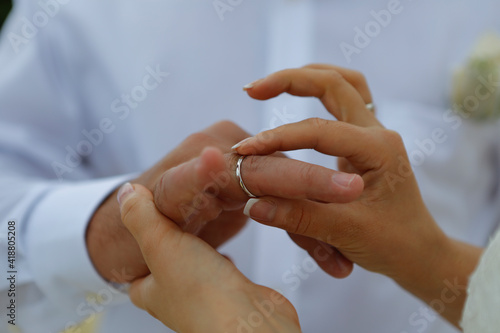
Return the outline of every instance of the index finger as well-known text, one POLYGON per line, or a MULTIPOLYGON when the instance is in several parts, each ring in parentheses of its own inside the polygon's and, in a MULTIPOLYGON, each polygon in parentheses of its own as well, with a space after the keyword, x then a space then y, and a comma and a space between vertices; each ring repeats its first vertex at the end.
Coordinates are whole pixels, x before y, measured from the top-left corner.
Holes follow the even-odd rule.
POLYGON ((377 130, 377 128, 367 129, 351 125, 346 123, 315 118, 311 118, 295 123, 283 125, 274 129, 262 132, 251 138, 245 140, 234 146, 233 150, 242 155, 265 155, 270 154, 276 151, 287 151, 301 149, 312 149, 325 154, 334 156, 347 158, 359 171, 378 168, 384 151, 382 148, 381 136, 373 135, 372 131, 377 130))
POLYGON ((338 66, 327 64, 311 64, 303 67, 308 68, 320 70, 334 70, 341 74, 345 80, 355 88, 361 96, 366 105, 367 104, 373 103, 373 99, 367 81, 365 77, 362 73, 358 71, 345 68, 338 66))
POLYGON ((338 120, 365 127, 372 126, 381 126, 377 119, 375 118, 374 113, 367 109, 367 104, 372 103, 370 94, 363 92, 364 97, 343 75, 350 77, 347 73, 343 74, 335 69, 319 68, 300 68, 298 69, 287 69, 272 74, 265 78, 254 83, 252 87, 246 90, 250 97, 261 100, 266 100, 277 96, 285 92, 297 96, 305 96, 316 97, 321 100, 326 109, 338 120))
MULTIPOLYGON (((154 202, 152 193, 142 185, 134 184, 124 184, 118 194, 118 199, 120 206, 121 220, 137 241, 148 267, 152 270, 155 262, 154 258, 157 254, 156 250, 162 242, 169 244, 177 244, 183 233, 177 225, 167 217, 159 212, 154 202), (169 242, 164 241, 168 238, 169 242)), ((168 252, 163 255, 168 256, 168 252)))

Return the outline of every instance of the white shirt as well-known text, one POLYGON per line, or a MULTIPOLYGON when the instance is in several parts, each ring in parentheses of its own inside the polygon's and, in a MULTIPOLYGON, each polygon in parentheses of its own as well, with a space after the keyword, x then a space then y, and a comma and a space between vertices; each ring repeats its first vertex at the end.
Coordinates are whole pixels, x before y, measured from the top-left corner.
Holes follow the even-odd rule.
MULTIPOLYGON (((118 184, 147 169, 190 134, 222 119, 233 120, 250 132, 313 116, 330 117, 317 101, 283 96, 269 102, 251 101, 240 87, 277 69, 300 66, 312 62, 326 62, 361 70, 368 78, 383 123, 403 134, 410 155, 416 156, 415 170, 426 201, 441 227, 452 236, 482 246, 498 225, 499 141, 497 125, 478 125, 446 116, 452 68, 464 61, 474 42, 487 29, 499 30, 498 15, 500 4, 494 1, 453 0, 400 2, 376 0, 368 1, 286 0, 221 1, 232 9, 218 13, 212 1, 59 0, 59 5, 45 8, 47 21, 37 0, 19 0, 3 31, 0 46, 0 170, 0 233, 7 233, 9 220, 16 220, 17 324, 22 332, 57 332, 98 312, 104 314, 100 332, 169 332, 159 322, 132 306, 125 296, 112 291, 94 270, 86 251, 84 235, 88 220, 100 203, 118 184), (447 139, 428 151, 418 142, 429 138, 436 127, 446 132, 447 139), (104 307, 85 300, 85 296, 97 293, 104 299, 104 307), (364 30, 368 25, 371 40, 357 36, 356 27, 364 30), (392 11, 390 22, 371 12, 392 11), (346 43, 358 50, 346 57, 346 43), (381 22, 377 33, 375 15, 381 22), (88 156, 78 159, 74 151, 88 156)), ((241 234, 220 250, 234 258, 239 268, 255 282, 281 290, 297 307, 304 332, 381 332, 385 333, 450 332, 456 331, 387 278, 357 268, 350 278, 337 281, 311 265, 307 275, 294 273, 294 268, 309 265, 307 256, 281 231, 251 223, 241 234)), ((304 151, 293 156, 333 168, 334 160, 304 151)), ((1 291, 9 290, 8 280, 0 279, 1 291)), ((6 242, 2 237, 2 266, 5 262, 6 242)), ((3 296, 0 315, 5 318, 3 296)))

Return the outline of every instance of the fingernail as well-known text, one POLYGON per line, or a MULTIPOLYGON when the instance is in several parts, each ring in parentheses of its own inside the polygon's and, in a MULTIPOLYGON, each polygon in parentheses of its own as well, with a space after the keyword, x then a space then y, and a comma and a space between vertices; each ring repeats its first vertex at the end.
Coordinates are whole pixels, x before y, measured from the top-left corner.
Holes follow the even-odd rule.
POLYGON ((277 207, 275 203, 266 200, 258 199, 249 199, 244 209, 244 214, 249 217, 263 222, 270 222, 274 220, 276 213, 277 207))
POLYGON ((339 173, 335 173, 332 177, 333 182, 342 187, 349 188, 356 175, 351 174, 339 173))
POLYGON ((261 81, 263 80, 261 79, 254 81, 252 83, 246 84, 247 85, 243 86, 243 90, 246 91, 251 89, 254 88, 255 85, 261 81))
POLYGON ((132 193, 135 191, 132 185, 128 182, 123 185, 122 185, 117 194, 117 199, 120 206, 125 202, 127 197, 132 193))
POLYGON ((252 137, 248 137, 250 138, 247 138, 234 145, 234 146, 230 149, 235 150, 241 146, 246 142, 250 140, 251 138, 252 140, 252 137))

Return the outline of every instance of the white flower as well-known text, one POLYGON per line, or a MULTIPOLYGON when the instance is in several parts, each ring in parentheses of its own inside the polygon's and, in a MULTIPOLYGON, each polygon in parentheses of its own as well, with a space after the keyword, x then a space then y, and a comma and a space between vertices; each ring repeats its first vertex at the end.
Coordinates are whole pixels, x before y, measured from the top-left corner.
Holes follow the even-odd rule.
POLYGON ((456 111, 460 113, 465 118, 470 118, 480 122, 492 121, 500 118, 500 37, 495 33, 489 33, 481 37, 466 64, 457 70, 454 76, 453 81, 452 102, 456 111))

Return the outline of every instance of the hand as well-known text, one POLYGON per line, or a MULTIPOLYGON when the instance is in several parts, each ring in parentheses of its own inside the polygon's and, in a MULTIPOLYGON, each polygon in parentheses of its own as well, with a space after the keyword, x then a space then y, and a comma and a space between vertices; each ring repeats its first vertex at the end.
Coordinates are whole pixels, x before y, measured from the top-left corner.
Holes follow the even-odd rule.
MULTIPOLYGON (((230 146, 247 135, 235 125, 226 122, 214 125, 204 133, 195 135, 188 139, 159 163, 136 180, 154 192, 154 200, 160 212, 174 220, 184 230, 196 234, 215 248, 223 243, 241 229, 246 219, 241 210, 249 197, 241 190, 234 171, 238 156, 231 153, 221 154, 230 150, 230 146), (201 157, 197 157, 208 144, 217 149, 207 149, 201 157)), ((242 167, 245 181, 250 190, 257 195, 276 195, 289 198, 341 202, 353 200, 362 192, 363 185, 360 177, 356 175, 347 175, 321 167, 283 158, 267 157, 248 157, 242 167), (349 186, 339 185, 344 180, 349 186)), ((114 214, 119 213, 116 204, 109 198, 97 212, 91 223, 87 237, 90 253, 96 267, 103 277, 116 282, 128 282, 136 277, 145 276, 149 271, 135 241, 121 223, 115 221, 114 214), (123 272, 118 267, 126 267, 127 271, 117 276, 116 272, 123 272), (106 241, 108 237, 113 237, 113 242, 106 241), (101 219, 110 216, 114 218, 101 219)), ((328 252, 321 264, 334 276, 344 276, 350 273, 353 265, 341 255, 328 247, 328 252)), ((303 246, 307 249, 317 247, 317 241, 303 246)))
POLYGON ((437 225, 428 211, 423 201, 401 138, 398 134, 383 127, 365 105, 372 102, 359 75, 347 70, 323 65, 281 71, 255 83, 248 91, 250 96, 259 99, 271 98, 283 92, 301 96, 315 96, 320 98, 327 110, 340 121, 310 119, 261 133, 251 139, 245 141, 235 150, 242 155, 254 154, 263 155, 281 151, 312 148, 326 154, 346 158, 344 166, 362 176, 365 186, 363 194, 352 203, 321 203, 309 201, 295 202, 281 198, 268 196, 249 201, 246 208, 252 218, 262 223, 284 229, 292 233, 320 240, 334 246, 348 259, 369 270, 389 276, 403 287, 431 305, 444 304, 437 311, 457 326, 466 294, 465 289, 468 277, 476 265, 481 249, 449 239, 437 225))
POLYGON ((218 253, 211 246, 192 234, 184 232, 173 221, 166 217, 157 209, 151 192, 143 186, 126 184, 119 193, 118 199, 121 204, 121 214, 123 222, 135 238, 150 269, 151 274, 132 283, 130 290, 130 298, 135 305, 146 310, 153 316, 177 332, 202 332, 213 333, 246 331, 257 332, 300 332, 300 327, 295 310, 290 302, 277 292, 265 287, 254 284, 244 277, 233 264, 218 253))
MULTIPOLYGON (((120 217, 120 211, 115 199, 117 191, 116 189, 101 205, 96 211, 89 224, 87 231, 86 238, 89 255, 96 269, 102 277, 109 281, 120 283, 129 282, 136 277, 148 275, 149 270, 143 258, 137 243, 128 230, 124 227, 120 217)), ((199 156, 203 149, 209 146, 216 147, 224 152, 229 152, 232 145, 250 135, 234 124, 227 121, 223 121, 215 124, 200 132, 191 135, 150 169, 132 182, 146 186, 149 190, 154 191, 164 172, 176 166, 199 156)), ((247 218, 239 212, 224 212, 210 224, 210 229, 199 235, 216 248, 239 231, 244 225, 247 218)))

